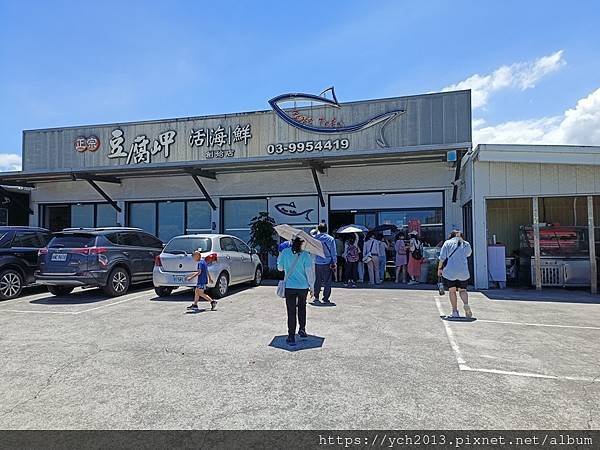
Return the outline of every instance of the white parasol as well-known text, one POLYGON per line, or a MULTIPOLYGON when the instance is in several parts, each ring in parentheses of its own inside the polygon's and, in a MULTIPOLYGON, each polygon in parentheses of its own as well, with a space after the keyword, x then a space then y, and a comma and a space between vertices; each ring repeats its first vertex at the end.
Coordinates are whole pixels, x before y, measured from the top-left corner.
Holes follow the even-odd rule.
POLYGON ((340 227, 336 232, 336 234, 343 234, 358 233, 367 232, 368 230, 367 228, 361 225, 353 224, 352 225, 348 225, 340 227))
POLYGON ((302 248, 306 251, 315 255, 323 257, 325 256, 322 243, 304 231, 286 224, 282 224, 274 227, 278 235, 287 240, 292 240, 296 237, 298 237, 304 241, 302 248))

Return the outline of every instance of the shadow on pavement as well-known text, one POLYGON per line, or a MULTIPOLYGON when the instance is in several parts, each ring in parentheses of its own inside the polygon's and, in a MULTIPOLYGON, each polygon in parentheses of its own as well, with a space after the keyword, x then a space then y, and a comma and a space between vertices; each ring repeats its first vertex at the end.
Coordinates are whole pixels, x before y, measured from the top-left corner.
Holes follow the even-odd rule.
MULTIPOLYGON (((170 295, 162 297, 155 295, 149 299, 150 301, 165 302, 189 302, 193 301, 193 288, 180 288, 176 290, 170 295)), ((244 291, 252 287, 240 285, 238 286, 231 287, 225 299, 231 296, 244 291)), ((207 291, 208 295, 212 296, 210 291, 207 291)), ((216 298, 214 299, 218 301, 220 299, 216 298)))
POLYGON ((337 306, 336 303, 329 301, 331 302, 320 302, 322 301, 317 302, 313 301, 314 302, 309 302, 310 305, 317 307, 333 307, 337 306))
POLYGON ((540 291, 529 289, 504 289, 500 290, 485 290, 477 291, 490 300, 499 301, 523 301, 546 302, 578 303, 595 304, 600 304, 600 296, 592 294, 586 291, 571 289, 543 289, 540 291))
MULTIPOLYGON (((55 296, 48 292, 46 297, 36 299, 29 302, 30 304, 41 305, 67 305, 88 304, 100 302, 113 299, 117 299, 120 297, 112 297, 106 294, 100 288, 91 288, 84 290, 75 292, 67 295, 55 296)), ((132 294, 146 290, 150 286, 146 283, 142 284, 136 284, 130 288, 126 295, 132 294)))
POLYGON ((313 349, 322 347, 324 342, 325 338, 312 335, 309 335, 305 338, 301 338, 298 336, 296 336, 296 342, 294 346, 289 345, 286 341, 287 335, 281 335, 279 336, 275 336, 269 345, 271 347, 281 349, 286 351, 295 352, 295 351, 313 349))
POLYGON ((441 315, 440 318, 443 320, 454 322, 473 322, 477 320, 476 318, 472 317, 471 318, 465 317, 454 317, 445 315, 441 315))

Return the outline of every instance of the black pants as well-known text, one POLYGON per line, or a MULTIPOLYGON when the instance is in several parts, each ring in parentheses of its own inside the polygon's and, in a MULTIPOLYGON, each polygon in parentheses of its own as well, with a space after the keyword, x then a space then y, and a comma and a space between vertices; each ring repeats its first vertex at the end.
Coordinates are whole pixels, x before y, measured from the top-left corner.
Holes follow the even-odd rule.
POLYGON ((347 261, 346 264, 346 280, 356 282, 358 279, 358 262, 351 262, 347 261))
POLYGON ((303 289, 285 288, 285 297, 287 310, 288 328, 288 334, 290 337, 295 335, 297 323, 296 320, 296 309, 297 307, 297 312, 299 327, 300 330, 305 330, 306 324, 306 300, 308 292, 308 289, 303 289))

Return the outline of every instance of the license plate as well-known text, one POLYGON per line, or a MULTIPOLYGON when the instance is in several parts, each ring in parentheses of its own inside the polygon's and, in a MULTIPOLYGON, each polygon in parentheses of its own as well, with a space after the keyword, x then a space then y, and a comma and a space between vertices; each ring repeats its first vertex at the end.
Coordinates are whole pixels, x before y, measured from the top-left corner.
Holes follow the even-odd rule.
POLYGON ((51 257, 51 261, 57 261, 62 262, 66 261, 67 257, 67 254, 65 253, 53 253, 51 257))
POLYGON ((177 283, 185 283, 186 281, 186 277, 184 276, 174 276, 174 282, 177 283))

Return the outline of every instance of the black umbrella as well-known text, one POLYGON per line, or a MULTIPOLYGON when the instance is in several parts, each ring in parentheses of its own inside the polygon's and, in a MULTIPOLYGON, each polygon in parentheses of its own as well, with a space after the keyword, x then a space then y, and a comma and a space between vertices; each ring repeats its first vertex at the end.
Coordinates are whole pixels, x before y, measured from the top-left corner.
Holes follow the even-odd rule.
POLYGON ((381 224, 371 229, 372 232, 382 232, 387 231, 396 232, 398 231, 398 227, 396 225, 392 224, 381 224))

